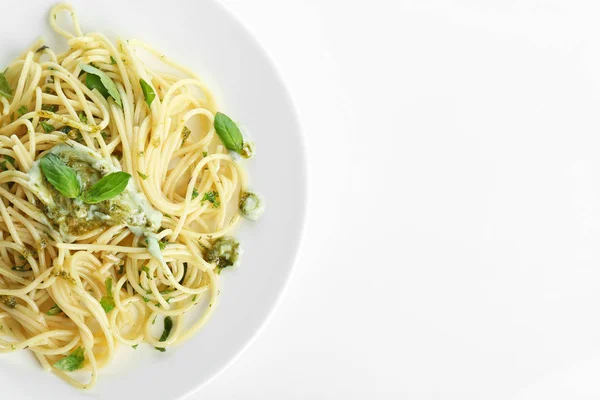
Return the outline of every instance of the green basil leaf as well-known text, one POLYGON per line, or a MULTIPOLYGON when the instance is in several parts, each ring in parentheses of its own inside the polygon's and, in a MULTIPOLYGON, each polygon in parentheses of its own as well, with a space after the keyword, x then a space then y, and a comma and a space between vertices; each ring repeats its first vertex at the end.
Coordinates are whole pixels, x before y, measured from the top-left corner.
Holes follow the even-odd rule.
POLYGON ((93 185, 83 196, 84 203, 89 204, 93 204, 113 198, 123 192, 125 189, 131 176, 130 174, 123 172, 115 172, 105 176, 93 185))
POLYGON ((70 371, 74 371, 82 368, 85 360, 84 354, 84 350, 80 347, 79 347, 70 355, 58 361, 54 365, 54 367, 61 370, 70 371))
POLYGON ((103 84, 100 77, 96 75, 88 74, 85 79, 85 83, 87 87, 91 90, 97 89, 102 95, 103 97, 108 98, 110 95, 108 91, 104 85, 103 84))
POLYGON ((147 82, 140 78, 140 83, 146 102, 150 108, 151 103, 152 103, 156 96, 156 94, 153 88, 147 82))
POLYGON ((217 112, 214 119, 214 126, 217 134, 227 149, 238 153, 242 151, 243 147, 243 137, 237 125, 225 114, 217 112))
POLYGON ((87 72, 88 76, 86 78, 86 86, 92 90, 95 88, 99 90, 102 95, 107 99, 109 95, 114 99, 116 104, 120 107, 122 107, 122 101, 116 85, 112 79, 106 74, 102 71, 90 65, 84 64, 80 64, 81 69, 86 72, 87 72), (90 74, 91 76, 95 76, 98 78, 90 78, 90 74))
POLYGON ((49 123, 48 123, 44 121, 40 121, 40 124, 46 133, 49 133, 54 131, 55 129, 55 127, 49 123))
POLYGON ((44 175, 50 184, 64 196, 68 198, 75 198, 79 196, 81 189, 80 184, 74 171, 69 167, 57 156, 51 153, 49 153, 40 160, 40 166, 44 175))
MULTIPOLYGON (((162 334, 159 340, 159 342, 163 342, 167 339, 170 334, 173 324, 172 320, 170 316, 167 316, 164 320, 164 329, 162 334)), ((155 347, 158 351, 165 352, 166 350, 165 348, 155 347)))
POLYGON ((47 312, 46 315, 51 316, 56 315, 62 312, 61 308, 56 304, 50 308, 47 312))
POLYGON ((0 96, 2 96, 8 99, 12 99, 12 91, 9 84, 7 79, 4 73, 0 73, 0 96))
POLYGON ((105 312, 108 313, 114 309, 115 305, 112 288, 112 277, 111 279, 110 277, 106 279, 105 283, 107 294, 101 298, 100 303, 105 312))

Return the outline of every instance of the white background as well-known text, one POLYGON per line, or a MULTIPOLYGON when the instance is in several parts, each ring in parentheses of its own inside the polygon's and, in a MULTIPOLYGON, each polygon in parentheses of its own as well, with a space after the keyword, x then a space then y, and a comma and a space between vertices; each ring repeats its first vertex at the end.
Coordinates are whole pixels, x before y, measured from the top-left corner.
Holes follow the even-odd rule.
POLYGON ((277 311, 260 336, 232 367, 190 399, 600 399, 600 23, 600 4, 595 1, 545 0, 368 1, 304 0, 223 0, 274 57, 297 103, 308 145, 310 181, 309 217, 304 244, 292 282, 277 311))

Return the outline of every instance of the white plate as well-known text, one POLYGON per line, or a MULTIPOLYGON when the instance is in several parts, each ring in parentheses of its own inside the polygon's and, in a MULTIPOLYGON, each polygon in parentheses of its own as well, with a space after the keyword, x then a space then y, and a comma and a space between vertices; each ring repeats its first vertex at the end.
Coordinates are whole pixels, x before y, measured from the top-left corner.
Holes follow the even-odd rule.
MULTIPOLYGON (((257 156, 247 163, 252 187, 267 199, 267 210, 257 224, 246 223, 238 232, 245 246, 241 268, 222 272, 220 300, 215 315, 200 332, 188 342, 162 353, 151 350, 150 346, 141 346, 136 350, 121 346, 113 364, 100 372, 98 385, 90 391, 82 392, 72 388, 52 374, 44 372, 34 358, 26 352, 0 356, 0 398, 58 398, 65 400, 86 397, 101 399, 136 398, 165 400, 180 398, 208 382, 236 358, 256 334, 273 309, 289 277, 299 245, 304 219, 306 199, 306 181, 304 144, 292 102, 271 60, 244 27, 221 6, 208 0, 130 2, 113 0, 95 2, 71 1, 77 12, 84 32, 98 31, 113 37, 143 39, 174 59, 196 71, 214 91, 221 108, 245 126, 257 145, 257 156)), ((11 7, 10 20, 0 26, 0 68, 33 42, 39 36, 44 36, 51 45, 61 42, 48 28, 47 17, 52 1, 30 0, 11 7)))

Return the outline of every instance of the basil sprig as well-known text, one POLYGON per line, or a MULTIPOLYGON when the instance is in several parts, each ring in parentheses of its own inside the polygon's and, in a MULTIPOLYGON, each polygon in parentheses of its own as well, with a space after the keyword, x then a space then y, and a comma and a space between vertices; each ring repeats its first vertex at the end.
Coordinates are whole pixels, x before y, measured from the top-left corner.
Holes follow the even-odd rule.
POLYGON ((220 112, 217 112, 214 119, 214 127, 219 137, 227 149, 239 153, 242 151, 243 145, 243 137, 237 125, 226 115, 220 112))
POLYGON ((156 94, 154 90, 151 85, 150 86, 147 82, 140 78, 140 85, 146 101, 149 107, 155 98, 156 94))
POLYGON ((113 283, 112 278, 111 279, 110 277, 106 279, 105 284, 107 294, 101 298, 100 303, 105 312, 108 313, 114 309, 115 305, 112 288, 113 283))
POLYGON ((105 176, 93 185, 83 196, 82 200, 88 204, 93 204, 110 199, 118 195, 125 190, 131 175, 124 172, 115 172, 105 176))
POLYGON ((105 73, 97 68, 87 64, 80 64, 81 69, 87 73, 85 84, 90 90, 97 89, 105 98, 112 97, 118 106, 122 108, 122 101, 116 85, 112 79, 105 73))
MULTIPOLYGON (((80 196, 81 192, 81 187, 75 171, 65 164, 59 157, 52 153, 49 153, 40 160, 40 166, 43 173, 49 183, 64 196, 68 198, 76 198, 80 196)), ((93 204, 116 197, 125 190, 131 175, 124 172, 114 172, 103 177, 81 196, 81 200, 87 204, 93 204)))
POLYGON ((52 185, 52 186, 64 196, 68 198, 74 198, 78 197, 81 191, 80 184, 74 171, 69 167, 57 156, 55 154, 49 153, 40 160, 40 166, 43 173, 46 178, 52 185))
MULTIPOLYGON (((159 340, 159 342, 164 342, 169 337, 173 324, 172 320, 170 316, 167 316, 164 320, 164 329, 162 334, 159 340)), ((166 349, 161 347, 155 347, 155 349, 165 353, 166 349)))
POLYGON ((4 73, 0 73, 0 96, 4 97, 8 99, 12 99, 12 91, 9 84, 7 79, 4 73))
POLYGON ((63 358, 55 363, 54 367, 61 370, 70 371, 74 371, 82 368, 85 360, 84 351, 80 346, 72 353, 68 356, 63 358))

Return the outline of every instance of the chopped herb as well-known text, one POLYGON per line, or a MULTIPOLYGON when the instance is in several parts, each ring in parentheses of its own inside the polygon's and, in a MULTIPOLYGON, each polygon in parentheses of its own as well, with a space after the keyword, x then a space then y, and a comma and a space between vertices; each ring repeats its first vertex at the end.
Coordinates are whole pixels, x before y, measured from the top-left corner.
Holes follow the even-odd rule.
POLYGON ((46 313, 46 315, 51 316, 56 315, 62 312, 61 308, 56 304, 50 308, 46 313))
MULTIPOLYGON (((167 316, 164 320, 164 330, 159 340, 159 342, 163 342, 167 340, 168 336, 169 336, 173 325, 172 320, 170 316, 167 316)), ((164 348, 156 347, 156 349, 162 352, 164 352, 167 350, 164 348)))
POLYGON ((39 122, 43 129, 46 133, 49 133, 55 130, 55 127, 49 123, 48 123, 44 121, 41 121, 39 122))
POLYGON ((214 126, 217 133, 222 142, 227 149, 239 153, 242 151, 243 145, 243 137, 237 125, 226 115, 218 111, 214 119, 214 126))
POLYGON ((208 153, 205 151, 202 152, 203 156, 203 157, 207 157, 208 153))
POLYGON ((88 119, 86 113, 83 111, 79 111, 77 115, 81 122, 86 124, 88 123, 88 119))
POLYGON ((40 166, 43 173, 47 180, 64 196, 68 198, 75 198, 79 196, 81 190, 79 182, 74 171, 69 167, 57 156, 51 153, 49 153, 40 160, 40 166))
POLYGON ((105 142, 107 141, 108 137, 108 133, 105 131, 101 131, 101 136, 105 142))
MULTIPOLYGON (((132 345, 133 350, 134 349, 137 349, 138 345, 139 344, 134 344, 136 345, 132 345)), ((112 59, 112 56, 111 57, 112 59)))
POLYGON ((137 171, 138 174, 142 180, 146 180, 148 177, 148 175, 141 173, 143 172, 137 171))
POLYGON ((42 105, 42 110, 53 112, 59 111, 58 110, 59 106, 55 104, 51 104, 53 105, 42 105))
POLYGON ((14 296, 4 295, 0 295, 0 301, 6 305, 7 307, 11 308, 11 309, 16 307, 17 305, 16 297, 14 296))
POLYGON ((182 131, 181 135, 183 140, 182 141, 182 146, 185 142, 189 137, 191 133, 191 130, 186 126, 185 125, 182 129, 182 131))
POLYGON ((13 157, 6 155, 2 155, 2 156, 4 159, 5 160, 9 163, 14 166, 16 165, 15 163, 15 159, 13 157))
POLYGON ((122 101, 116 85, 112 79, 107 74, 91 65, 81 64, 80 66, 83 71, 87 72, 85 84, 90 90, 97 89, 105 98, 112 97, 118 106, 122 108, 122 101))
POLYGON ((7 79, 4 73, 0 73, 0 96, 4 97, 8 99, 12 99, 12 91, 9 84, 7 79))
POLYGON ((42 52, 50 47, 46 45, 44 45, 42 46, 36 50, 36 53, 42 52))
POLYGON ((26 268, 28 264, 24 264, 20 266, 12 266, 11 270, 12 269, 14 271, 23 272, 27 272, 33 270, 30 268, 26 268))
POLYGON ((201 202, 208 201, 213 204, 213 208, 219 208, 220 205, 219 196, 218 192, 215 191, 205 192, 201 202))
POLYGON ((147 105, 150 107, 152 103, 156 96, 156 94, 152 86, 142 79, 140 77, 140 83, 147 105))
POLYGON ((19 108, 17 111, 19 115, 20 116, 21 116, 27 113, 28 111, 27 107, 24 105, 20 107, 19 108))
POLYGON ((111 279, 110 277, 106 279, 105 284, 107 294, 101 298, 100 303, 105 312, 108 313, 114 309, 115 305, 112 288, 113 283, 112 278, 111 279))
POLYGON ((196 188, 194 188, 192 194, 191 198, 192 200, 198 197, 199 194, 196 188))
POLYGON ((82 368, 85 360, 84 354, 84 350, 80 347, 79 347, 70 355, 58 361, 54 365, 54 367, 61 370, 70 371, 74 371, 82 368))
POLYGON ((197 296, 195 293, 194 296, 192 298, 192 302, 195 302, 197 298, 197 296))
POLYGON ((114 57, 111 55, 110 57, 111 65, 115 65, 117 63, 114 57))
POLYGON ((142 296, 143 301, 146 303, 147 303, 151 300, 149 298, 142 296))
POLYGON ((158 245, 160 249, 160 250, 164 250, 165 249, 168 242, 164 239, 163 239, 159 241, 158 240, 158 245))
POLYGON ((145 272, 148 279, 151 279, 150 271, 148 267, 146 266, 144 266, 140 269, 144 272, 145 272))
POLYGON ((83 202, 87 204, 95 204, 115 197, 124 191, 131 177, 130 174, 123 172, 115 172, 105 176, 93 185, 82 197, 83 202))

